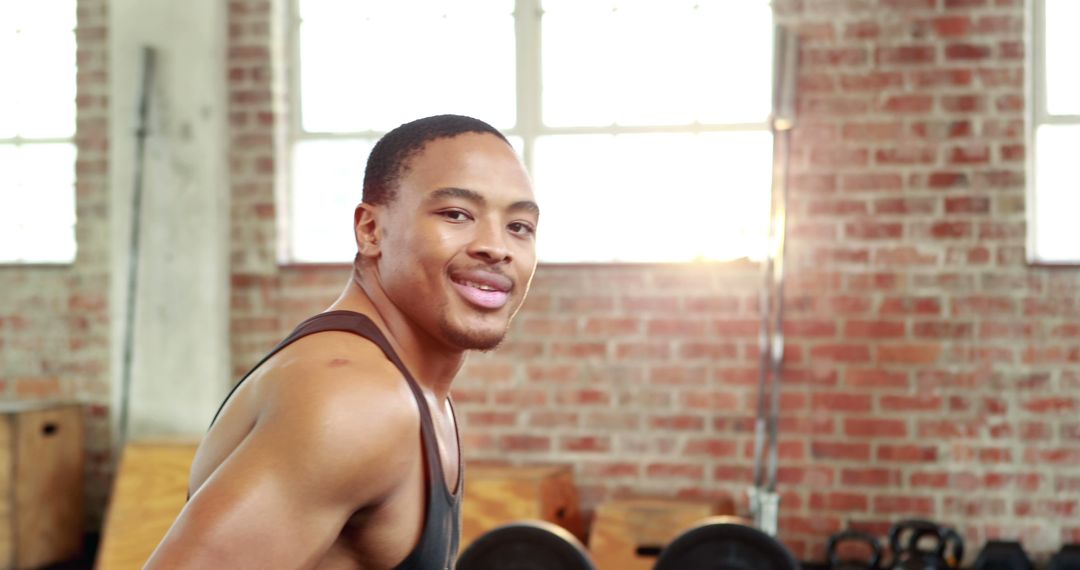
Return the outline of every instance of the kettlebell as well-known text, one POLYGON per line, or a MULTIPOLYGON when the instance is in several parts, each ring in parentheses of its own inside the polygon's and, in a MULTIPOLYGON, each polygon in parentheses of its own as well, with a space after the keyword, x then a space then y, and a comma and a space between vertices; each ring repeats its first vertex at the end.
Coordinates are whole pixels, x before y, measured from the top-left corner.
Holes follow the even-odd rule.
POLYGON ((923 519, 910 519, 897 522, 890 530, 889 539, 894 558, 892 570, 941 570, 958 568, 963 556, 964 545, 962 537, 954 530, 923 519), (933 547, 928 549, 920 546, 920 542, 927 537, 932 537, 934 541, 933 547))
POLYGON ((848 529, 832 535, 827 543, 826 554, 830 570, 879 570, 882 552, 882 546, 876 537, 867 533, 848 529), (871 552, 869 560, 853 559, 839 559, 839 545, 847 542, 865 543, 870 546, 871 552))

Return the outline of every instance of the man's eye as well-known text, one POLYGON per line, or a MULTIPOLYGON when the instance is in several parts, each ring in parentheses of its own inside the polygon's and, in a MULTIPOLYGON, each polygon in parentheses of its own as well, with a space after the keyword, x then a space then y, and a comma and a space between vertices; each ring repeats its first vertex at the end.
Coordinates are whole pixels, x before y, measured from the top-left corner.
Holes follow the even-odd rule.
POLYGON ((516 222, 509 224, 508 228, 515 234, 527 235, 531 235, 535 233, 535 228, 528 224, 520 222, 516 222))
POLYGON ((462 211, 458 210, 448 210, 439 212, 440 215, 452 221, 460 222, 469 220, 470 218, 468 214, 462 211))

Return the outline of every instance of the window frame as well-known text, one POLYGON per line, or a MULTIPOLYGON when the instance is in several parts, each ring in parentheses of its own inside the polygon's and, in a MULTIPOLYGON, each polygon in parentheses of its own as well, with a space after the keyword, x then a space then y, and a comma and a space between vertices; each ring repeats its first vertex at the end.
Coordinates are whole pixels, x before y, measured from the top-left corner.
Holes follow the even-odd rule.
POLYGON ((1037 230, 1038 218, 1036 204, 1038 199, 1037 161, 1038 153, 1036 133, 1041 125, 1067 125, 1080 127, 1080 115, 1052 115, 1047 111, 1046 56, 1046 0, 1029 0, 1025 37, 1030 48, 1026 59, 1028 79, 1025 83, 1025 98, 1028 102, 1026 116, 1026 184, 1026 259, 1028 264, 1038 266, 1080 266, 1080 249, 1072 260, 1046 259, 1038 255, 1037 230))
MULTIPOLYGON (((75 96, 70 102, 75 113, 76 125, 70 137, 24 137, 17 134, 13 137, 0 137, 0 146, 17 148, 41 144, 50 145, 61 144, 68 145, 73 150, 77 160, 78 148, 76 140, 78 134, 77 130, 78 110, 76 99, 78 95, 77 75, 78 24, 76 19, 76 25, 70 30, 75 40, 76 57, 72 57, 77 66, 71 69, 72 80, 76 83, 75 96)), ((78 244, 76 236, 73 230, 73 246, 70 258, 60 259, 6 259, 0 258, 0 268, 6 267, 59 266, 70 266, 74 264, 78 254, 78 244)), ((77 218, 77 194, 76 187, 78 183, 75 162, 71 163, 73 184, 69 189, 73 196, 75 203, 77 218)), ((74 2, 72 8, 77 8, 74 2)))
MULTIPOLYGON (((499 130, 508 137, 518 137, 522 142, 522 159, 529 173, 533 175, 536 140, 542 137, 556 135, 690 134, 725 132, 770 132, 769 117, 763 117, 761 121, 748 123, 694 123, 675 125, 548 126, 543 123, 542 89, 543 85, 542 46, 542 27, 543 15, 542 0, 514 0, 516 100, 516 124, 499 130)), ((301 79, 302 69, 300 42, 300 0, 289 0, 288 51, 290 60, 289 73, 289 132, 285 158, 289 174, 284 189, 285 200, 279 220, 280 226, 278 255, 280 263, 294 265, 319 265, 327 262, 297 260, 292 253, 291 220, 294 203, 294 192, 292 175, 293 151, 298 142, 313 140, 368 140, 373 142, 387 133, 373 130, 339 133, 308 132, 303 128, 301 79)), ((559 261, 539 261, 544 264, 569 265, 616 265, 689 262, 559 261)))

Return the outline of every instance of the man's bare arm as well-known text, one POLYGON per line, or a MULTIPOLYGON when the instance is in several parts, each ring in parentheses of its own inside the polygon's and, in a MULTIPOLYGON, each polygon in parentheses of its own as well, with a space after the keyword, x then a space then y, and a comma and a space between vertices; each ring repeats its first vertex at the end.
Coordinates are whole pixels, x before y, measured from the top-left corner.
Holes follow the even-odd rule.
POLYGON ((419 419, 410 395, 401 393, 402 382, 367 382, 350 374, 335 371, 284 382, 245 439, 195 493, 148 562, 147 568, 276 567, 301 568, 315 566, 336 539, 352 513, 388 494, 402 480, 401 473, 408 464, 407 445, 402 445, 402 438, 415 438, 419 419))

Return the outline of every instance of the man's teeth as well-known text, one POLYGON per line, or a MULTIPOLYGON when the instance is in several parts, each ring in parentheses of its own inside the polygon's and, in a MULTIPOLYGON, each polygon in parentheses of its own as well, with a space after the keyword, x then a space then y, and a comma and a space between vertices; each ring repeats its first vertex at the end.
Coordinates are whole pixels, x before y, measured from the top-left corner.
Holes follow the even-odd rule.
POLYGON ((465 281, 464 284, 471 287, 477 288, 484 291, 496 291, 496 289, 490 286, 483 284, 476 283, 465 281))

